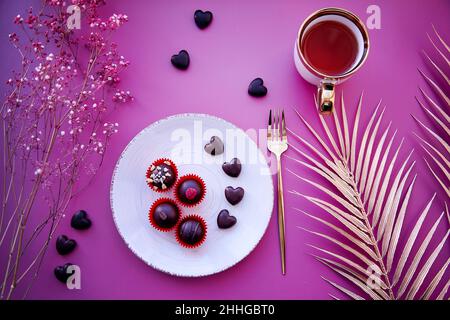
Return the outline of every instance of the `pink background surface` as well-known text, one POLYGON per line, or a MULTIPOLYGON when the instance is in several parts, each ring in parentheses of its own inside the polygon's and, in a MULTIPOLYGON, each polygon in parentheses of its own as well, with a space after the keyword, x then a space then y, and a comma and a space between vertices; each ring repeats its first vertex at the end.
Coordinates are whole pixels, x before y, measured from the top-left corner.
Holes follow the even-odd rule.
MULTIPOLYGON (((110 180, 115 163, 126 144, 141 130, 154 121, 174 114, 188 112, 208 113, 225 119, 244 129, 265 127, 269 107, 285 107, 289 127, 304 136, 311 137, 294 115, 293 107, 315 125, 319 125, 312 97, 315 88, 301 79, 294 66, 292 54, 294 41, 300 24, 310 13, 322 7, 337 6, 351 10, 366 21, 366 8, 372 3, 381 7, 381 30, 370 30, 371 50, 366 64, 352 79, 340 86, 338 92, 345 91, 348 113, 353 114, 359 94, 365 91, 362 121, 366 124, 379 98, 386 107, 384 125, 391 121, 399 136, 406 138, 402 157, 412 148, 417 149, 413 157, 417 162, 415 170, 419 175, 405 226, 410 229, 411 223, 436 189, 438 198, 426 222, 428 227, 442 211, 445 197, 427 170, 423 158, 423 153, 412 132, 419 131, 410 114, 428 121, 413 97, 419 93, 418 86, 426 87, 417 69, 431 70, 421 54, 422 49, 432 52, 426 33, 432 33, 431 22, 449 42, 450 1, 236 1, 116 1, 108 0, 107 13, 126 13, 131 19, 116 35, 122 54, 133 63, 123 76, 123 87, 131 90, 136 98, 134 103, 118 108, 110 120, 120 122, 120 134, 115 137, 106 160, 95 181, 86 191, 74 200, 58 232, 77 239, 79 247, 67 257, 59 256, 52 245, 30 297, 37 299, 111 298, 160 299, 329 299, 328 293, 339 294, 320 278, 324 276, 341 284, 345 282, 310 256, 314 251, 306 243, 320 244, 334 249, 329 243, 304 232, 298 226, 319 230, 327 230, 291 209, 296 206, 314 213, 318 210, 299 197, 286 193, 287 275, 283 277, 280 272, 276 215, 273 215, 267 232, 258 246, 245 260, 225 272, 204 278, 193 279, 172 277, 152 269, 137 258, 126 246, 115 228, 109 203, 110 180), (68 290, 53 277, 53 267, 69 262, 80 265, 82 273, 82 290, 68 290), (69 219, 74 210, 86 209, 93 219, 92 229, 82 232, 71 229, 69 219), (269 94, 260 100, 247 95, 247 86, 254 77, 263 77, 269 94), (170 56, 185 48, 191 55, 191 65, 186 72, 176 70, 170 63, 170 56), (207 30, 199 30, 194 24, 193 13, 198 8, 213 11, 214 20, 207 30)), ((31 1, 11 2, 3 1, 0 7, 0 35, 2 43, 0 56, 3 61, 19 61, 5 38, 12 29, 12 17, 25 11, 31 1)), ((313 195, 321 194, 285 171, 285 188, 313 195)), ((305 177, 314 175, 286 158, 284 164, 305 177)), ((450 249, 448 242, 433 269, 447 259, 450 249)), ((2 62, 0 69, 2 78, 6 80, 12 66, 2 62)), ((445 221, 438 228, 439 239, 448 227, 445 221)), ((291 149, 288 154, 295 156, 291 149)))

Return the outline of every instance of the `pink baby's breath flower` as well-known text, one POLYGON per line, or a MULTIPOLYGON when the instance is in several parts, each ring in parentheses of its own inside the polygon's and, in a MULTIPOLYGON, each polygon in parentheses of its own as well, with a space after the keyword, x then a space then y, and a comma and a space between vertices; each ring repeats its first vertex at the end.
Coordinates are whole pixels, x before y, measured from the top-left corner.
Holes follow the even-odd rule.
POLYGON ((10 33, 9 35, 9 39, 12 43, 16 43, 20 40, 19 39, 16 33, 12 32, 14 33, 10 33))
POLYGON ((108 24, 112 31, 118 28, 126 22, 128 21, 128 16, 123 14, 113 14, 108 20, 108 24))
POLYGON ((33 45, 33 50, 36 52, 40 52, 45 48, 43 44, 40 42, 33 42, 32 47, 33 45))
POLYGON ((130 91, 116 91, 116 92, 113 97, 113 100, 117 102, 123 103, 127 102, 135 100, 133 99, 135 98, 131 95, 130 91))
MULTIPOLYGON (((43 8, 34 11, 31 7, 23 16, 19 14, 13 18, 16 30, 8 35, 9 42, 18 52, 17 57, 21 63, 20 68, 7 77, 8 92, 0 112, 7 138, 5 147, 11 160, 6 163, 8 178, 14 175, 12 190, 19 190, 22 182, 31 184, 30 191, 19 199, 11 197, 4 206, 9 209, 4 215, 9 216, 15 208, 32 207, 35 199, 42 199, 48 206, 49 212, 31 210, 29 215, 36 215, 31 221, 41 221, 53 234, 54 223, 64 215, 65 205, 79 185, 83 176, 92 176, 98 171, 113 135, 117 133, 119 124, 114 122, 105 122, 104 118, 112 112, 116 102, 125 103, 134 99, 129 90, 119 89, 122 73, 130 64, 120 53, 117 45, 109 40, 112 32, 128 21, 128 15, 114 14, 103 21, 98 14, 105 0, 43 0, 43 8), (71 4, 77 5, 81 11, 83 24, 81 34, 67 29, 67 7, 71 4), (74 48, 81 53, 86 53, 73 56, 74 48)), ((13 261, 3 270, 10 276, 4 284, 14 292, 15 273, 10 272, 17 262, 13 261)), ((37 273, 35 268, 21 264, 21 269, 37 273)), ((1 194, 6 194, 5 190, 0 186, 1 194)), ((15 247, 18 253, 24 248, 15 247)), ((11 232, 17 231, 11 227, 11 232)))
POLYGON ((15 24, 19 24, 23 23, 23 19, 19 13, 14 19, 15 20, 13 20, 15 24))
POLYGON ((30 28, 36 23, 38 19, 37 16, 34 15, 30 13, 28 17, 25 22, 30 28))

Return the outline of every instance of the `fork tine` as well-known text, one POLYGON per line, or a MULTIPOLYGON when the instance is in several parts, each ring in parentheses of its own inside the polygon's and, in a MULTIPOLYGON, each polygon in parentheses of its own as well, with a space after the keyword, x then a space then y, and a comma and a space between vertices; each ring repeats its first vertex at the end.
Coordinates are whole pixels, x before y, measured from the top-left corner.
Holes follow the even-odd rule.
POLYGON ((277 111, 278 125, 277 129, 278 133, 278 141, 281 141, 282 139, 282 123, 280 113, 280 108, 278 108, 277 111))
POLYGON ((275 125, 274 132, 275 130, 274 136, 274 140, 277 141, 278 141, 279 133, 279 124, 278 109, 277 109, 274 111, 275 115, 275 125))
POLYGON ((272 142, 275 138, 276 139, 276 123, 275 110, 273 110, 273 114, 271 109, 272 117, 271 133, 272 135, 272 142))
POLYGON ((267 130, 267 139, 268 141, 272 139, 272 109, 270 109, 269 114, 269 118, 267 130))
POLYGON ((287 141, 287 137, 286 128, 285 120, 284 109, 282 111, 282 139, 283 141, 287 141))
POLYGON ((274 109, 272 110, 271 108, 271 116, 272 122, 271 127, 272 141, 274 141, 275 137, 276 118, 276 110, 274 109))

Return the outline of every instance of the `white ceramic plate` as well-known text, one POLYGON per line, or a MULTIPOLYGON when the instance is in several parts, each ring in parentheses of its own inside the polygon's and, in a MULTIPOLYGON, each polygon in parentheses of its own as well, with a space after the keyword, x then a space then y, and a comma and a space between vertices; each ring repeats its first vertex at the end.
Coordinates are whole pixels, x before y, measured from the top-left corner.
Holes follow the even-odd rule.
POLYGON ((110 197, 113 216, 119 233, 132 251, 150 266, 173 275, 197 277, 213 274, 224 270, 234 265, 246 257, 256 246, 265 232, 272 212, 274 197, 272 179, 266 161, 254 141, 244 132, 232 124, 216 117, 200 114, 179 114, 152 124, 139 133, 127 146, 119 159, 113 174, 110 197), (196 213, 200 215, 206 220, 208 228, 206 241, 199 247, 194 249, 185 249, 177 243, 174 232, 160 232, 151 227, 148 220, 148 211, 153 201, 162 196, 173 197, 173 189, 164 193, 153 192, 145 183, 145 173, 149 165, 155 160, 164 157, 170 158, 178 165, 179 175, 191 173, 201 176, 206 183, 207 191, 204 201, 199 205, 191 209, 183 209, 183 214, 196 213), (234 207, 225 200, 224 189, 229 185, 236 187, 241 186, 246 191, 243 200, 234 207), (212 156, 206 153, 203 148, 213 134, 224 140, 225 151, 222 155, 212 156), (231 160, 234 156, 242 161, 242 170, 239 177, 233 178, 226 175, 221 168, 222 162, 231 160), (238 219, 237 224, 229 229, 219 229, 217 225, 217 216, 221 209, 226 209, 238 219))

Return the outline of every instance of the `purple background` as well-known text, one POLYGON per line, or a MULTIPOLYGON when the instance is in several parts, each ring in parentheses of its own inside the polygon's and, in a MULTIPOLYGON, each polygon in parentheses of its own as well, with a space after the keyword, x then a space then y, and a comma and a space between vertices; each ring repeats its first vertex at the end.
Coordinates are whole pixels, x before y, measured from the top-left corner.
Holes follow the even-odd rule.
MULTIPOLYGON (((208 113, 225 119, 245 129, 263 128, 266 124, 269 107, 285 107, 289 127, 304 136, 311 137, 295 116, 293 107, 315 125, 319 124, 312 98, 315 88, 301 79, 293 64, 293 44, 300 24, 310 13, 322 7, 337 6, 351 10, 366 21, 366 8, 371 4, 380 5, 382 15, 381 30, 370 30, 371 50, 366 64, 352 79, 340 86, 338 92, 345 91, 348 113, 353 115, 359 94, 365 91, 362 121, 366 124, 379 98, 387 106, 383 125, 391 121, 399 136, 407 138, 401 153, 403 158, 411 148, 417 149, 413 157, 417 162, 415 170, 419 175, 405 226, 410 230, 413 221, 436 189, 439 196, 425 224, 429 226, 442 211, 445 198, 423 162, 423 153, 412 132, 419 131, 410 114, 429 121, 415 100, 419 85, 426 87, 417 69, 431 70, 421 54, 422 49, 432 52, 426 34, 432 32, 432 22, 449 43, 450 4, 448 0, 412 1, 225 1, 108 1, 107 13, 126 13, 131 20, 115 35, 122 54, 133 63, 123 75, 123 87, 131 90, 136 98, 134 103, 120 107, 109 120, 120 122, 120 134, 115 137, 104 164, 93 184, 72 203, 67 215, 80 208, 86 209, 93 218, 93 227, 84 233, 71 229, 67 217, 58 231, 78 240, 79 246, 69 257, 60 257, 51 245, 39 278, 30 294, 30 298, 73 299, 113 298, 174 299, 328 299, 328 292, 342 296, 320 278, 324 276, 341 284, 346 282, 308 255, 314 251, 306 243, 320 244, 338 250, 327 242, 304 232, 298 226, 330 232, 317 223, 295 212, 291 207, 299 207, 314 213, 322 213, 305 201, 286 192, 287 276, 281 276, 275 213, 264 237, 253 253, 235 267, 216 275, 199 279, 176 278, 154 270, 142 262, 127 248, 116 229, 112 218, 109 201, 110 180, 115 163, 126 144, 142 129, 156 120, 174 114, 188 112, 208 113), (82 273, 82 290, 68 290, 53 277, 53 268, 68 261, 80 265, 82 273), (175 70, 170 63, 170 56, 184 48, 191 54, 191 65, 186 72, 175 70), (258 99, 247 96, 247 86, 254 77, 262 77, 269 91, 266 97, 258 99), (198 8, 213 11, 214 20, 207 30, 198 30, 193 21, 193 13, 198 8)), ((0 8, 1 61, 19 62, 7 41, 7 34, 13 30, 12 17, 26 9, 33 1, 2 1, 0 8)), ((321 194, 285 171, 285 188, 313 195, 321 194)), ((319 178, 286 158, 283 163, 301 175, 319 178)), ((2 63, 0 67, 1 77, 7 80, 12 64, 2 63)), ((447 243, 433 270, 447 259, 450 247, 447 243)), ((437 232, 436 243, 448 227, 444 220, 437 232)), ((403 236, 400 246, 407 240, 403 236)), ((291 149, 288 154, 295 156, 291 149)))

